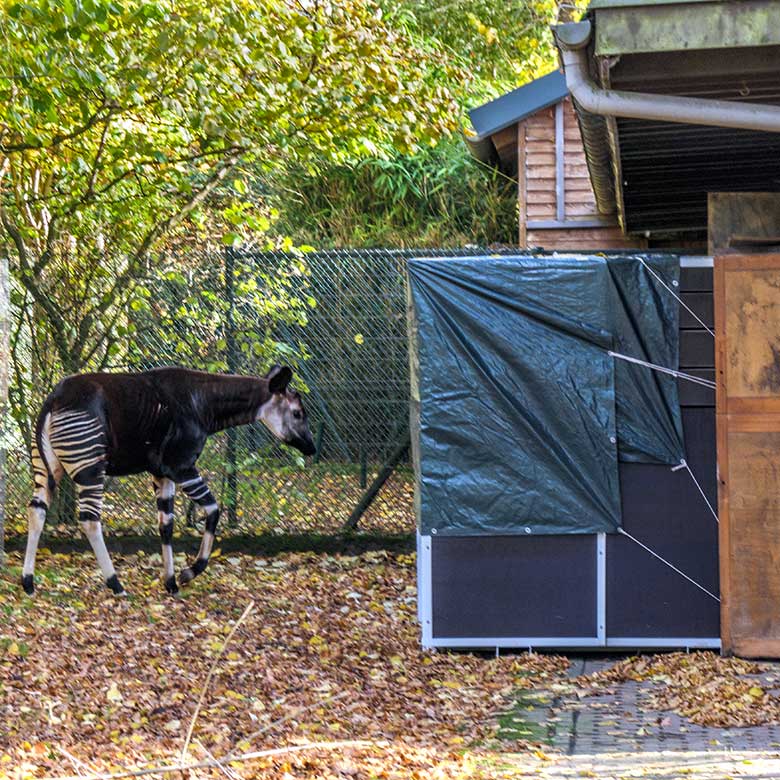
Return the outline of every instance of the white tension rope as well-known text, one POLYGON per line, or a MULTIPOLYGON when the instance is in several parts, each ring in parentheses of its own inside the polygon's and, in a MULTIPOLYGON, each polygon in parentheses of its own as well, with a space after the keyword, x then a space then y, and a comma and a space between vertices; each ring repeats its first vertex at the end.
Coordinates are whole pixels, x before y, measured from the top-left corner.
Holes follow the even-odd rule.
POLYGON ((634 537, 623 529, 619 528, 617 532, 628 538, 685 579, 701 590, 717 602, 720 602, 720 598, 665 559, 657 553, 634 537))
POLYGON ((707 332, 714 338, 715 334, 689 306, 675 293, 673 289, 668 286, 661 276, 652 269, 643 258, 639 257, 638 259, 646 270, 657 279, 660 284, 675 298, 682 307, 686 309, 707 332))
POLYGON ((607 351, 610 356, 619 359, 654 370, 704 386, 712 389, 716 389, 716 382, 661 366, 619 353, 612 351, 607 351))
POLYGON ((686 460, 682 459, 679 465, 671 468, 673 472, 683 469, 687 470, 714 518, 717 524, 719 522, 718 515, 708 499, 703 489, 700 484, 696 479, 686 460))
MULTIPOLYGON (((615 352, 609 351, 611 357, 619 359, 704 386, 713 389, 717 388, 715 382, 698 377, 615 352)), ((720 604, 720 598, 686 574, 677 567, 620 527, 618 532, 632 541, 720 604)), ((639 259, 645 269, 656 278, 659 283, 678 301, 710 335, 714 337, 714 333, 698 316, 665 282, 643 259, 639 259)), ((713 507, 685 459, 681 459, 680 464, 671 468, 673 472, 685 469, 690 476, 716 522, 719 522, 717 513, 713 507)))

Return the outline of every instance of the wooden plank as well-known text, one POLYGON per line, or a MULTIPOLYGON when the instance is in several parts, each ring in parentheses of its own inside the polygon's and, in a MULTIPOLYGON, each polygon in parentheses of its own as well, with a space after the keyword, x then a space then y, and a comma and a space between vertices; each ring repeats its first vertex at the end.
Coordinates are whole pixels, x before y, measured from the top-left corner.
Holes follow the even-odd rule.
POLYGON ((723 264, 723 288, 725 320, 724 363, 726 374, 727 400, 732 397, 749 398, 780 398, 780 298, 780 255, 768 255, 756 260, 752 271, 749 257, 732 256, 723 264))
POLYGON ((555 193, 549 189, 542 190, 528 190, 527 195, 527 203, 532 204, 552 204, 554 207, 556 199, 555 193))
POLYGON ((730 413, 727 415, 722 415, 731 432, 746 433, 758 433, 766 431, 772 431, 776 432, 780 431, 780 417, 776 414, 768 414, 758 411, 752 411, 747 413, 730 413))
POLYGON ((564 171, 565 165, 565 151, 563 133, 563 124, 564 120, 563 107, 563 103, 558 103, 555 108, 555 147, 556 169, 556 218, 561 221, 565 216, 565 175, 564 171))
POLYGON ((771 239, 780 236, 780 193, 768 193, 708 193, 708 233, 709 253, 713 255, 738 254, 748 251, 756 253, 771 250, 777 251, 777 247, 771 245, 771 239), (754 247, 747 248, 751 238, 755 240, 754 247), (770 247, 765 245, 770 240, 770 247))
POLYGON ((530 157, 538 153, 555 155, 555 145, 552 139, 546 139, 542 140, 529 138, 527 142, 527 152, 530 157))
POLYGON ((780 431, 762 431, 750 432, 734 431, 729 424, 728 439, 728 461, 730 556, 735 569, 730 584, 730 619, 732 638, 739 639, 773 641, 780 646, 780 568, 777 564, 777 555, 780 548, 780 496, 777 491, 780 468, 780 431))
POLYGON ((757 659, 776 658, 780 658, 780 640, 755 640, 739 638, 735 638, 732 643, 734 655, 735 654, 743 658, 757 659))
POLYGON ((570 192, 577 192, 581 191, 590 193, 592 197, 594 197, 591 183, 589 178, 585 177, 569 177, 567 180, 567 190, 570 192))
POLYGON ((556 169, 554 165, 536 166, 529 169, 526 164, 526 174, 528 178, 547 179, 554 182, 556 169))
MULTIPOLYGON (((734 647, 731 629, 731 563, 732 557, 730 541, 731 537, 730 528, 728 464, 728 426, 722 415, 716 413, 716 425, 718 476, 719 558, 719 575, 721 606, 721 637, 722 653, 731 654, 734 647)), ((716 403, 720 394, 719 390, 716 394, 716 403)))
POLYGON ((726 369, 725 346, 726 339, 725 328, 726 319, 725 306, 725 266, 722 258, 718 257, 714 262, 713 277, 713 285, 715 328, 716 397, 716 412, 720 414, 727 414, 726 369))
POLYGON ((517 126, 517 135, 516 139, 517 147, 518 175, 518 188, 517 192, 518 204, 518 242, 520 247, 525 248, 527 245, 527 180, 526 145, 527 141, 526 134, 526 122, 519 122, 517 126))
POLYGON ((554 150, 547 153, 536 152, 532 153, 528 150, 526 150, 527 167, 530 169, 534 167, 556 166, 556 161, 554 150))
POLYGON ((593 202, 579 203, 572 203, 568 201, 565 205, 565 218, 584 217, 588 216, 595 217, 599 215, 598 210, 593 202))
POLYGON ((721 627, 723 652, 756 657, 780 657, 780 522, 780 311, 780 255, 720 255, 715 258, 714 291, 717 427, 719 483, 718 487, 721 588, 721 627))
POLYGON ((535 191, 539 192, 543 191, 548 192, 554 192, 554 179, 545 179, 529 178, 527 182, 527 192, 535 191))
POLYGON ((589 250, 596 251, 646 248, 646 241, 642 239, 626 238, 618 227, 612 228, 561 228, 540 230, 532 229, 527 230, 528 246, 533 246, 553 250, 575 251, 579 252, 589 250))
POLYGON ((569 190, 567 187, 566 198, 566 203, 576 204, 589 203, 593 204, 595 202, 593 192, 586 190, 569 190))
MULTIPOLYGON (((736 415, 741 417, 748 415, 769 415, 780 414, 780 398, 776 397, 766 397, 760 398, 742 397, 729 395, 727 401, 728 415, 736 415)), ((766 424, 771 424, 768 420, 766 424)))
POLYGON ((556 218, 556 210, 555 203, 534 203, 527 201, 526 204, 526 213, 529 219, 556 218))

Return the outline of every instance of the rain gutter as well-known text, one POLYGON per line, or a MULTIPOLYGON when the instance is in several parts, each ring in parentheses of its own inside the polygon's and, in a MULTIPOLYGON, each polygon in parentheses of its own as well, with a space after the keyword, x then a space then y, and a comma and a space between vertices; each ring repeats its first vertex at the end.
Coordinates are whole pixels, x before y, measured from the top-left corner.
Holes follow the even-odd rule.
POLYGON ((552 28, 561 54, 567 86, 576 104, 592 181, 599 209, 604 213, 614 212, 616 203, 615 172, 613 165, 619 164, 616 133, 607 133, 610 124, 614 127, 614 117, 620 117, 656 121, 780 133, 780 106, 624 91, 600 88, 591 78, 588 62, 588 49, 592 35, 592 24, 588 19, 580 22, 557 25, 552 28), (611 166, 608 159, 610 147, 615 158, 611 166))

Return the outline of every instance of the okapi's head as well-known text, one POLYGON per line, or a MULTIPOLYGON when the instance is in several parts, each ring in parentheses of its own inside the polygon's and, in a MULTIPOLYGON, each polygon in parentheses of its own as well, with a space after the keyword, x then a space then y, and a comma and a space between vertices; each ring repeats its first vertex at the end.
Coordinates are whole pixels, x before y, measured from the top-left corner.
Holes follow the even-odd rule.
POLYGON ((299 393, 288 388, 293 372, 289 367, 275 365, 266 376, 270 398, 261 406, 258 417, 278 440, 297 449, 305 455, 313 455, 316 450, 308 422, 308 418, 299 393))

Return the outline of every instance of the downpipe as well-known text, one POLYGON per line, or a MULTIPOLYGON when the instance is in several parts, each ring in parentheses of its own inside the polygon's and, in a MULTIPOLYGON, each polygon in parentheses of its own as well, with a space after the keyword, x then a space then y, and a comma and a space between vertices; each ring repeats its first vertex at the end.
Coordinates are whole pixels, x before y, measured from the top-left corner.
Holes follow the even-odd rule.
POLYGON ((591 21, 586 21, 557 25, 552 28, 561 54, 568 89, 581 108, 591 114, 666 122, 720 127, 776 133, 780 132, 780 107, 749 103, 602 89, 591 80, 588 68, 587 47, 592 35, 591 21))

